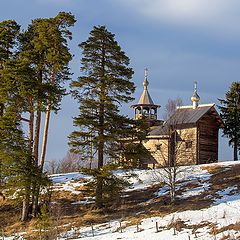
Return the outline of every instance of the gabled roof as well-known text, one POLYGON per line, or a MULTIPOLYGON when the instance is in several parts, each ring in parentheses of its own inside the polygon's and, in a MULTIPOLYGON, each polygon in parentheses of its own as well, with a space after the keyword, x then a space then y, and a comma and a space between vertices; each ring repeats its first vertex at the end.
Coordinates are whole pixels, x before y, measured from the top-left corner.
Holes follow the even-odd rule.
MULTIPOLYGON (((175 125, 189 123, 197 123, 197 121, 211 109, 214 108, 214 104, 208 104, 206 105, 200 105, 196 108, 195 109, 191 106, 185 106, 177 108, 176 112, 167 120, 167 123, 171 125, 173 124, 175 125)), ((215 108, 214 110, 216 111, 215 108)))
POLYGON ((169 126, 184 124, 196 124, 206 113, 211 112, 216 118, 219 124, 219 127, 223 127, 223 122, 221 118, 214 107, 214 104, 206 104, 204 105, 200 105, 196 108, 195 109, 191 106, 187 106, 179 107, 176 111, 163 125, 156 128, 149 133, 150 136, 164 135, 168 135, 169 126))
POLYGON ((148 136, 163 136, 161 137, 166 136, 168 139, 168 129, 169 129, 167 125, 166 124, 162 124, 164 125, 158 127, 151 131, 150 132, 148 136))

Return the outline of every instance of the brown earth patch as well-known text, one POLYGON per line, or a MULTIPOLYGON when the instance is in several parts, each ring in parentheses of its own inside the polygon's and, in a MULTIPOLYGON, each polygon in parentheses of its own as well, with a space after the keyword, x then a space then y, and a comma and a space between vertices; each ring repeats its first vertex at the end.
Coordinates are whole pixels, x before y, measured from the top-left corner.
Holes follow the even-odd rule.
MULTIPOLYGON (((154 193, 158 191, 163 185, 159 183, 142 190, 136 190, 125 192, 125 196, 118 200, 109 207, 105 209, 96 209, 93 204, 84 205, 71 203, 83 200, 86 196, 90 197, 82 188, 78 188, 83 192, 80 194, 72 194, 67 191, 52 191, 51 217, 52 224, 58 226, 58 232, 69 230, 73 226, 77 227, 84 226, 88 226, 91 224, 98 224, 107 222, 113 219, 121 219, 130 222, 130 224, 137 224, 144 218, 156 216, 162 216, 176 211, 197 210, 209 207, 213 202, 214 197, 220 197, 216 192, 223 189, 234 185, 238 187, 237 190, 239 193, 240 171, 240 164, 226 167, 217 166, 215 165, 202 167, 212 174, 210 181, 210 188, 198 195, 190 197, 186 199, 177 199, 174 204, 170 204, 170 200, 168 196, 157 197, 154 193)), ((32 233, 34 226, 35 220, 30 221, 24 225, 19 221, 20 217, 20 213, 19 208, 14 207, 13 203, 9 202, 0 206, 0 225, 6 232, 11 233, 23 231, 28 231, 32 233)), ((186 223, 179 222, 178 230, 184 227, 191 228, 195 231, 200 228, 209 224, 208 222, 197 225, 190 225, 185 227, 186 223)), ((177 191, 177 195, 181 195, 183 190, 192 189, 199 186, 198 183, 190 182, 177 191)), ((240 232, 239 225, 234 226, 229 225, 229 228, 233 228, 240 232)), ((34 237, 29 237, 29 239, 34 239, 34 237)))

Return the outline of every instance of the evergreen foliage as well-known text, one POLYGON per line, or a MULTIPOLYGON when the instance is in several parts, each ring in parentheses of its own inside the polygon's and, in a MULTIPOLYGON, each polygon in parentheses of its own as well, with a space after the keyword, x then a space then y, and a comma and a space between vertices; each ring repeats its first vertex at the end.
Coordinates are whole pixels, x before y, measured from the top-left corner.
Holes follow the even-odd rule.
POLYGON ((75 21, 73 15, 69 13, 60 12, 55 18, 44 18, 34 19, 26 31, 21 34, 19 38, 20 42, 20 49, 19 53, 20 57, 29 63, 33 69, 37 78, 38 79, 33 79, 37 92, 36 97, 41 99, 41 110, 46 110, 46 106, 50 100, 51 104, 51 109, 56 111, 59 110, 61 98, 65 95, 66 91, 61 84, 70 79, 70 75, 68 64, 72 57, 68 47, 68 39, 72 39, 72 35, 68 28, 73 25, 75 21))
POLYGON ((233 82, 229 90, 226 94, 224 99, 219 99, 221 106, 219 106, 220 112, 221 110, 220 116, 221 116, 223 120, 225 125, 223 131, 223 135, 229 138, 229 145, 233 147, 234 149, 234 160, 238 160, 238 152, 240 149, 240 82, 233 82))
POLYGON ((100 170, 96 169, 82 169, 82 172, 85 172, 93 176, 93 181, 90 181, 86 186, 86 190, 84 190, 87 194, 91 196, 95 195, 95 190, 97 186, 97 182, 100 177, 101 177, 103 186, 102 187, 102 198, 103 206, 107 208, 111 207, 115 204, 119 204, 119 199, 120 199, 124 189, 130 185, 128 181, 118 177, 115 173, 114 175, 114 170, 117 170, 119 166, 118 164, 105 164, 100 170))
POLYGON ((4 188, 8 187, 13 192, 18 189, 19 199, 23 200, 22 220, 27 220, 29 216, 30 202, 34 206, 33 213, 36 215, 38 207, 38 197, 41 186, 48 184, 48 180, 45 174, 42 172, 45 158, 50 114, 51 110, 57 112, 60 108, 60 104, 62 97, 66 94, 66 90, 63 86, 64 81, 70 79, 70 73, 68 64, 72 57, 68 47, 68 42, 71 38, 71 33, 69 29, 75 22, 74 16, 70 13, 60 12, 56 17, 44 19, 34 19, 26 31, 20 33, 20 27, 16 22, 12 20, 0 22, 0 165, 1 187, 4 188), (41 120, 42 111, 46 113, 45 127, 43 133, 41 159, 39 157, 41 120), (23 120, 27 125, 27 133, 22 131, 22 126, 23 120))
POLYGON ((38 234, 39 239, 49 239, 48 234, 47 232, 50 226, 50 218, 48 210, 46 205, 45 204, 41 207, 40 212, 41 213, 38 213, 36 222, 36 226, 39 231, 39 236, 38 234))
MULTIPOLYGON (((32 157, 28 150, 27 142, 24 137, 23 131, 21 129, 21 114, 24 108, 24 102, 21 96, 21 82, 26 76, 23 72, 22 66, 17 59, 15 50, 17 45, 17 39, 20 27, 16 22, 11 20, 12 21, 4 21, 0 23, 0 46, 1 50, 0 67, 0 104, 1 108, 0 119, 0 158, 1 190, 5 190, 6 195, 10 192, 12 195, 17 190, 17 197, 23 200, 24 205, 28 205, 29 198, 31 190, 31 184, 32 180, 36 175, 36 171, 32 164, 32 157)), ((25 221, 27 212, 25 212, 21 218, 25 221)))
MULTIPOLYGON (((0 22, 0 116, 3 116, 4 110, 6 105, 8 101, 11 101, 11 96, 9 91, 14 87, 13 82, 13 81, 10 82, 6 81, 6 80, 3 73, 4 69, 9 62, 14 58, 14 48, 19 31, 20 27, 16 22, 12 20, 7 20, 9 21, 4 21, 0 22)), ((10 93, 13 94, 13 91, 10 93)))
POLYGON ((136 142, 132 142, 128 143, 125 143, 123 146, 122 157, 121 162, 121 166, 124 168, 144 168, 144 162, 152 158, 151 153, 146 149, 142 143, 136 142))
MULTIPOLYGON (((34 163, 38 169, 38 177, 43 178, 42 173, 44 165, 46 152, 50 115, 51 111, 57 112, 60 108, 60 103, 62 98, 66 93, 66 89, 62 86, 65 81, 70 79, 70 73, 68 65, 72 57, 68 47, 68 40, 71 40, 72 35, 69 29, 75 22, 74 16, 70 13, 60 12, 56 17, 44 19, 44 18, 34 19, 26 31, 19 35, 20 46, 18 55, 21 61, 26 63, 32 74, 28 81, 25 80, 22 89, 22 93, 25 98, 26 104, 25 112, 29 114, 28 125, 28 132, 29 148, 34 158, 34 163), (45 112, 45 121, 43 133, 42 146, 41 154, 39 156, 40 140, 41 120, 42 112, 45 112)), ((38 206, 38 197, 41 186, 38 181, 33 181, 33 187, 34 197, 33 212, 36 217, 38 206)))
POLYGON ((142 119, 133 120, 131 126, 128 130, 127 138, 125 138, 121 139, 121 154, 120 163, 121 167, 126 168, 144 168, 144 162, 145 162, 150 159, 153 158, 150 152, 146 149, 142 143, 144 139, 146 139, 147 134, 148 134, 150 129, 150 125, 148 121, 149 120, 144 118, 142 119))
POLYGON ((83 146, 88 146, 92 144, 97 153, 98 170, 99 172, 96 177, 97 181, 96 194, 96 204, 99 208, 103 206, 103 198, 102 198, 104 182, 101 173, 104 164, 104 160, 108 161, 111 157, 115 158, 117 153, 120 149, 119 145, 120 143, 119 139, 127 136, 128 130, 132 121, 127 117, 120 114, 119 106, 134 99, 131 96, 135 89, 134 85, 130 80, 133 74, 133 70, 128 67, 129 63, 129 59, 121 49, 115 38, 114 34, 108 31, 105 26, 95 26, 91 32, 89 38, 84 42, 78 45, 83 49, 81 63, 81 70, 83 75, 76 81, 71 84, 73 96, 81 103, 79 108, 80 112, 78 116, 74 118, 74 126, 79 128, 70 135, 70 145, 74 151, 78 151, 83 146))

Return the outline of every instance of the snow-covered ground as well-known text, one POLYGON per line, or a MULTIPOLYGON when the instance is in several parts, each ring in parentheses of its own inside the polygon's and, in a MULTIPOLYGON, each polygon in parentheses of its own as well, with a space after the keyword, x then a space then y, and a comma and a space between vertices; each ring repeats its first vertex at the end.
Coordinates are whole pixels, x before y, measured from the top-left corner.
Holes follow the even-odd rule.
MULTIPOLYGON (((103 224, 73 229, 63 234, 59 239, 63 240, 71 237, 74 239, 89 240, 93 239, 100 240, 113 240, 117 239, 138 240, 176 239, 180 240, 195 239, 203 240, 210 239, 221 239, 226 236, 226 239, 240 239, 240 233, 236 231, 232 230, 221 231, 219 234, 215 233, 217 229, 240 222, 240 196, 237 186, 233 186, 217 191, 219 197, 214 199, 214 203, 210 207, 199 210, 191 210, 171 213, 163 217, 153 217, 143 219, 137 229, 137 225, 130 225, 125 222, 121 222, 122 232, 120 230, 120 220, 115 220, 103 224), (178 221, 184 224, 181 231, 174 230, 173 225, 177 225, 178 221), (158 225, 158 231, 157 233, 156 224, 158 225)), ((179 197, 183 199, 199 195, 210 188, 210 182, 211 174, 205 169, 206 165, 193 166, 183 167, 178 176, 178 180, 177 189, 183 187, 182 193, 179 197), (195 184, 193 188, 183 188, 189 184, 195 184)), ((145 189, 161 181, 163 176, 162 170, 158 169, 156 170, 117 171, 115 174, 121 177, 127 178, 132 185, 127 191, 145 189)), ((168 186, 164 186, 155 193, 156 197, 162 196, 168 193, 168 186)), ((220 162, 211 166, 217 165, 229 168, 237 162, 220 162)))
MULTIPOLYGON (((114 171, 114 174, 120 178, 126 179, 132 185, 125 191, 142 190, 148 188, 155 184, 162 182, 165 175, 165 172, 161 169, 150 169, 148 170, 120 170, 114 171)), ((77 172, 61 174, 55 174, 50 176, 53 182, 53 190, 60 191, 68 191, 74 194, 81 193, 74 188, 76 188, 85 185, 88 181, 92 180, 90 176, 77 172)), ((188 166, 179 168, 179 172, 177 175, 177 181, 189 181, 199 179, 199 181, 205 182, 209 179, 210 175, 207 170, 201 169, 206 165, 198 165, 196 166, 188 166)))
MULTIPOLYGON (((71 231, 64 233, 60 239, 63 240, 75 236, 74 239, 87 240, 93 239, 96 240, 112 240, 116 239, 129 240, 143 240, 147 239, 150 240, 165 239, 178 240, 197 239, 201 240, 212 239, 220 239, 226 236, 230 237, 225 239, 240 239, 240 233, 233 230, 228 230, 215 235, 214 233, 214 227, 209 227, 212 222, 216 228, 221 228, 240 221, 240 195, 238 195, 238 200, 229 201, 207 208, 201 210, 177 212, 161 217, 144 218, 139 226, 140 231, 137 233, 137 226, 135 225, 124 227, 126 223, 122 222, 123 229, 121 234, 119 229, 120 225, 120 221, 114 221, 109 223, 96 225, 92 227, 84 227, 80 229, 72 229, 71 231), (180 231, 178 231, 172 227, 167 227, 172 223, 177 224, 178 221, 184 221, 185 227, 180 231), (156 230, 156 224, 158 224, 159 231, 156 230), (197 230, 193 231, 193 226, 197 230), (195 227, 194 225, 199 225, 199 227, 195 227)), ((227 195, 221 196, 227 198, 227 195)))
MULTIPOLYGON (((69 231, 61 234, 59 240, 71 239, 90 240, 146 240, 144 239, 153 240, 164 239, 175 240, 188 240, 197 239, 201 240, 212 239, 240 239, 240 232, 235 231, 230 228, 217 234, 216 230, 236 223, 240 223, 240 193, 238 185, 234 184, 223 189, 218 189, 215 194, 213 201, 210 202, 209 207, 198 210, 191 210, 175 212, 168 214, 163 217, 159 216, 142 219, 138 226, 125 221, 122 222, 118 219, 113 219, 112 221, 100 224, 78 228, 73 228, 69 231), (180 223, 183 228, 178 228, 180 223), (122 226, 120 229, 120 221, 122 226), (158 225, 158 232, 156 227, 158 225)), ((237 162, 221 162, 209 165, 202 165, 182 167, 178 175, 177 189, 181 189, 181 194, 177 197, 185 200, 198 196, 211 188, 211 181, 212 174, 207 171, 205 167, 223 166, 226 170, 231 168, 237 162)), ((164 173, 161 168, 156 170, 132 170, 127 171, 119 170, 114 173, 119 177, 127 179, 132 185, 126 189, 126 194, 133 190, 144 190, 162 181, 164 177, 164 173)), ((68 191, 73 194, 80 194, 79 187, 85 185, 92 178, 88 176, 77 172, 66 174, 56 174, 51 176, 53 183, 53 190, 68 191)), ((168 187, 163 185, 154 195, 156 199, 168 194, 168 187)), ((90 204, 94 200, 91 198, 86 198, 80 201, 71 204, 90 204)), ((213 198, 212 194, 205 195, 205 199, 213 198)), ((15 238, 4 238, 10 240, 15 238)))
MULTIPOLYGON (((129 240, 143 240, 147 239, 150 240, 165 239, 178 240, 197 239, 201 240, 212 239, 212 240, 221 239, 225 236, 230 236, 225 239, 240 239, 240 233, 233 230, 228 230, 215 235, 214 233, 214 227, 209 227, 212 222, 216 228, 221 228, 240 221, 240 195, 238 195, 238 200, 229 201, 200 210, 194 211, 186 211, 173 213, 161 218, 161 217, 144 218, 139 226, 140 231, 138 233, 136 225, 125 227, 126 223, 122 221, 122 233, 120 230, 120 221, 114 221, 104 224, 99 224, 92 227, 84 227, 80 229, 73 229, 70 231, 63 234, 59 239, 63 240, 76 236, 72 239, 89 240, 93 239, 96 240, 112 240, 116 239, 129 240), (174 227, 167 227, 172 223, 177 224, 178 221, 184 221, 185 227, 180 231, 174 230, 174 227), (156 230, 156 224, 158 224, 159 231, 156 230), (193 229, 194 226, 195 232, 193 229)), ((223 195, 222 197, 227 197, 227 195, 223 195)))
POLYGON ((50 176, 54 184, 53 185, 53 190, 56 191, 68 191, 72 193, 73 194, 79 194, 82 192, 78 190, 75 189, 87 184, 85 183, 91 179, 91 177, 90 176, 77 172, 71 172, 73 173, 58 174, 54 174, 50 176))

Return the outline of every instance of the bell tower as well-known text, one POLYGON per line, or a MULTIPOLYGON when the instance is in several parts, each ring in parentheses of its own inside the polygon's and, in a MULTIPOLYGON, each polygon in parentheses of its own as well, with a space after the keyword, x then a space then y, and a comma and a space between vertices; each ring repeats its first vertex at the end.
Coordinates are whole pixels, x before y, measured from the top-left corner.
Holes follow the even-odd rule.
POLYGON ((144 86, 143 92, 140 98, 138 103, 131 106, 133 109, 134 107, 134 118, 135 120, 140 119, 145 119, 151 122, 157 121, 157 109, 160 108, 160 105, 155 105, 148 91, 148 84, 149 86, 148 77, 148 71, 147 67, 144 71, 144 75, 143 88, 144 86))

